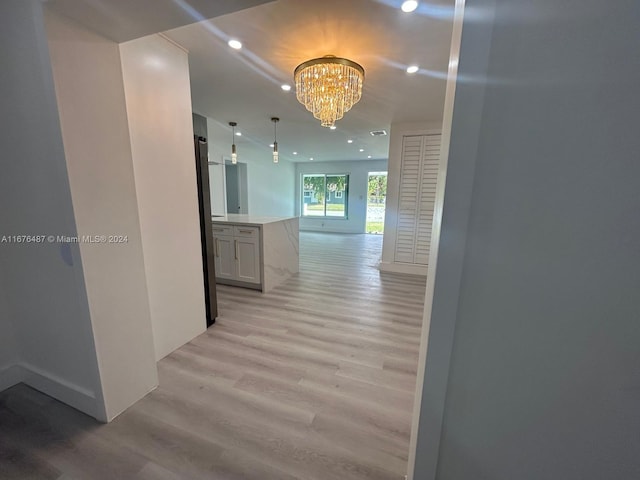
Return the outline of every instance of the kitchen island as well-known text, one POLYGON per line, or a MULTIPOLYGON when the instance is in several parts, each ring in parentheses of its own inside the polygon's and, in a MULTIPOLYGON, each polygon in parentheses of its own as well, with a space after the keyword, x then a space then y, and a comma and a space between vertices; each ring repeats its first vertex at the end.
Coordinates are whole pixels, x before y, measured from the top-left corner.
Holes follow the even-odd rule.
POLYGON ((214 252, 217 283, 238 286, 260 290, 264 292, 271 290, 299 272, 299 224, 298 217, 272 217, 235 214, 212 217, 212 228, 214 240, 214 252))

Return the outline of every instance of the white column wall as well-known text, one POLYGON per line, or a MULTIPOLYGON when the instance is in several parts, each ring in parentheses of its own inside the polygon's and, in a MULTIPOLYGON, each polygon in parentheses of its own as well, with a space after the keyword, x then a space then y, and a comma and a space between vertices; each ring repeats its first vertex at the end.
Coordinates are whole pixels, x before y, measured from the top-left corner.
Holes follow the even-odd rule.
MULTIPOLYGON (((0 109, 5 120, 0 131, 0 144, 2 148, 2 172, 0 176, 0 233, 4 235, 77 235, 56 101, 41 0, 5 0, 0 3, 0 55, 2 66, 0 78, 0 109)), ((79 245, 44 241, 40 243, 0 244, 0 268, 2 272, 6 305, 16 339, 20 346, 20 380, 93 416, 104 416, 95 348, 85 287, 79 245)))
POLYGON ((107 236, 107 243, 79 243, 102 384, 107 421, 112 419, 158 385, 139 222, 120 56, 118 44, 86 29, 73 21, 49 12, 46 19, 68 173, 79 236, 107 236))
POLYGON ((198 199, 197 194, 189 72, 187 52, 160 35, 153 35, 121 44, 120 48, 140 223, 156 359, 160 359, 204 331, 206 326, 198 199))

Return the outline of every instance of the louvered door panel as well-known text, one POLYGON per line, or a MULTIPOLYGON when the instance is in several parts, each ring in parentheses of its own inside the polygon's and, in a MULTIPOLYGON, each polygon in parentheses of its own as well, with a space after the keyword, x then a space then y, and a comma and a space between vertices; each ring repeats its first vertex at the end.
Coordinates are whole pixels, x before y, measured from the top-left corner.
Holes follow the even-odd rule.
POLYGON ((398 214, 396 236, 395 261, 406 263, 413 263, 415 256, 416 225, 418 210, 420 190, 420 179, 422 151, 422 136, 407 136, 403 138, 398 214))
POLYGON ((415 264, 428 265, 429 254, 431 245, 431 238, 439 165, 441 135, 429 135, 424 137, 424 142, 421 161, 421 171, 420 200, 417 217, 416 228, 416 235, 415 264))
POLYGON ((406 136, 403 139, 399 199, 398 220, 396 232, 396 239, 395 262, 427 265, 429 256, 435 199, 438 176, 441 135, 406 136))

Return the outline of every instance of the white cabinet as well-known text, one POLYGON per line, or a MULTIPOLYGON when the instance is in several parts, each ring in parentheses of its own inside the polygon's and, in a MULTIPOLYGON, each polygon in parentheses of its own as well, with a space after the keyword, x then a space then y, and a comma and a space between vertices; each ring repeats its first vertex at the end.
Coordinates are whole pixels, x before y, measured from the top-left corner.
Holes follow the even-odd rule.
POLYGON ((235 275, 234 254, 233 228, 228 226, 219 226, 215 225, 212 227, 214 242, 215 274, 217 279, 233 279, 235 275))
POLYGON ((261 285, 260 227, 254 226, 232 225, 221 225, 213 224, 213 228, 216 278, 219 283, 244 284, 252 284, 257 286, 261 285))
POLYGON ((234 226, 234 242, 236 266, 236 277, 237 281, 259 284, 261 283, 260 267, 261 263, 260 254, 260 231, 259 227, 251 226, 234 226))
POLYGON ((222 218, 213 218, 211 227, 214 239, 214 252, 217 283, 261 290, 265 292, 273 289, 299 272, 299 225, 297 217, 259 217, 242 214, 229 214, 222 218))

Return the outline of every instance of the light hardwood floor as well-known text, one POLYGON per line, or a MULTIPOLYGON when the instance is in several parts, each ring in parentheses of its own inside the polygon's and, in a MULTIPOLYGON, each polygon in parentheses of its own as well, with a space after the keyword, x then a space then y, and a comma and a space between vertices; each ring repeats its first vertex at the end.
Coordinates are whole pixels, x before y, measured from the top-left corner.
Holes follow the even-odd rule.
POLYGON ((422 278, 381 274, 376 268, 381 249, 381 236, 301 233, 301 274, 268 294, 218 285, 220 318, 213 328, 159 362, 160 387, 106 426, 22 384, 0 394, 0 479, 139 479, 374 480, 401 479, 405 476, 425 285, 422 278))

